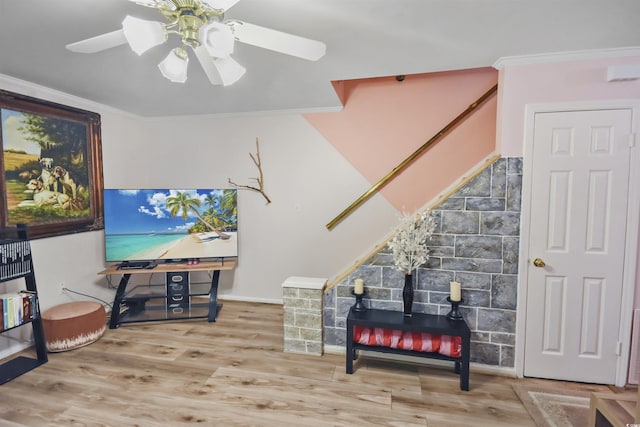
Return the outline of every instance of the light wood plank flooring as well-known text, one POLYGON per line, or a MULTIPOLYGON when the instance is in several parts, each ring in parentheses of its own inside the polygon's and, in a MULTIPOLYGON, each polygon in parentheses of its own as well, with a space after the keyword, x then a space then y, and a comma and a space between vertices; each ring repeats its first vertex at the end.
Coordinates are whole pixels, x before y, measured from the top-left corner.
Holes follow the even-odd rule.
POLYGON ((51 354, 48 363, 0 387, 0 426, 168 426, 194 424, 220 426, 535 426, 512 389, 513 379, 471 372, 470 392, 459 391, 459 381, 452 368, 399 363, 364 357, 357 361, 354 375, 345 374, 344 355, 307 356, 283 352, 282 306, 226 301, 216 323, 199 320, 168 323, 126 324, 115 330, 108 330, 98 342, 73 351, 51 354))

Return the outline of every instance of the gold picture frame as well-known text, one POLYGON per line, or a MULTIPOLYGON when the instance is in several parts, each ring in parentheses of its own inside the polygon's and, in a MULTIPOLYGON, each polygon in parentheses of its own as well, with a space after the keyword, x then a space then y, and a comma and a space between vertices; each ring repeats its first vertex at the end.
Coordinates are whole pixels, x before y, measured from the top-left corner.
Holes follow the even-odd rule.
POLYGON ((2 191, 2 208, 0 212, 0 228, 12 227, 18 224, 27 224, 30 238, 42 238, 95 230, 103 228, 103 186, 101 136, 101 120, 99 114, 7 91, 0 89, 0 145, 3 154, 0 158, 0 187, 2 191))

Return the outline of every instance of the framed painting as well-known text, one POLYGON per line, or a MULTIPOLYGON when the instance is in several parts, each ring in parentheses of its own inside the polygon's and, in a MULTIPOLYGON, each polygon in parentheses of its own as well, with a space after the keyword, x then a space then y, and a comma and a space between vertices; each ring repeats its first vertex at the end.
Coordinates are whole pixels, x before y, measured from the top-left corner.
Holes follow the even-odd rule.
POLYGON ((0 159, 0 187, 2 191, 2 208, 0 212, 0 228, 12 227, 18 224, 27 224, 30 238, 48 237, 94 230, 103 228, 103 185, 100 116, 95 113, 6 91, 0 89, 0 145, 2 152, 0 159))

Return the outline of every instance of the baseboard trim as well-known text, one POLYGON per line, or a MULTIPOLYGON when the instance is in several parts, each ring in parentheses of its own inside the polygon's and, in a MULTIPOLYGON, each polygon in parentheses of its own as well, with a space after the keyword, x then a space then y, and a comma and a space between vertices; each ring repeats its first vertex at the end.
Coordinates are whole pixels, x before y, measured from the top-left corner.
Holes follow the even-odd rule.
POLYGON ((282 305, 283 303, 282 299, 277 299, 257 298, 231 295, 219 294, 218 296, 218 300, 224 300, 244 302, 266 303, 267 304, 277 304, 282 305))
POLYGON ((0 360, 7 358, 16 354, 33 346, 35 344, 32 342, 20 342, 11 345, 7 348, 0 352, 0 360))

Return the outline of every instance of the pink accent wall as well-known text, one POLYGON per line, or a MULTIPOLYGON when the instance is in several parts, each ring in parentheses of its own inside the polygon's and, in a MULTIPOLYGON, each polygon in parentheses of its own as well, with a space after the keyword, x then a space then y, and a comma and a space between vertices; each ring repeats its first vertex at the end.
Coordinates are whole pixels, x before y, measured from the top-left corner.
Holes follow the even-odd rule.
MULTIPOLYGON (((477 69, 406 76, 401 83, 393 77, 337 82, 345 108, 341 112, 309 114, 304 116, 373 186, 483 94, 497 83, 498 73, 492 68, 477 69)), ((495 150, 497 97, 494 95, 432 148, 382 189, 381 194, 398 210, 412 212, 422 207, 495 150)), ((353 196, 354 201, 369 188, 363 188, 362 192, 353 196)))
POLYGON ((640 80, 621 82, 607 82, 607 68, 612 65, 633 64, 640 64, 640 57, 636 56, 624 57, 528 65, 509 66, 500 71, 500 104, 498 109, 499 121, 497 140, 497 148, 504 157, 519 157, 523 156, 525 108, 527 104, 562 102, 593 101, 631 99, 640 99, 640 80))
MULTIPOLYGON (((499 106, 498 110, 499 118, 497 141, 498 148, 503 156, 523 156, 524 145, 525 109, 527 104, 571 103, 580 102, 632 100, 640 101, 640 80, 612 82, 607 82, 607 68, 613 65, 640 64, 640 56, 628 56, 611 58, 542 64, 509 66, 500 71, 499 106)), ((636 284, 635 307, 640 309, 640 258, 636 264, 636 284)), ((640 248, 640 238, 638 242, 640 248)))

